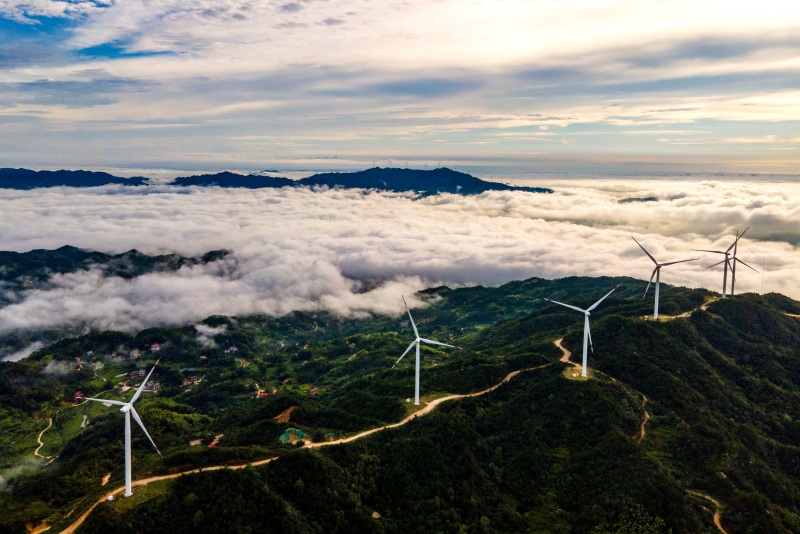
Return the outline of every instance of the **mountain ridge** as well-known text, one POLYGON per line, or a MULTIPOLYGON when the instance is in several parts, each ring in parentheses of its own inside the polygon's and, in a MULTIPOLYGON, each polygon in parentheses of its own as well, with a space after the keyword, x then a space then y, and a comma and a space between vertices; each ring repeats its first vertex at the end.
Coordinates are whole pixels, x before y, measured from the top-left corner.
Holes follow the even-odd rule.
MULTIPOLYGON (((160 394, 146 394, 140 412, 165 459, 153 455, 143 435, 134 435, 136 479, 227 463, 241 465, 277 455, 278 459, 259 467, 204 472, 178 478, 124 500, 124 506, 103 503, 90 516, 80 532, 139 531, 245 528, 300 532, 334 531, 397 532, 615 532, 635 524, 640 532, 711 532, 715 515, 703 494, 722 504, 721 523, 728 532, 794 533, 800 525, 800 452, 799 357, 800 303, 782 296, 745 294, 714 302, 712 292, 665 286, 662 295, 663 308, 678 318, 657 322, 641 320, 651 306, 640 298, 645 280, 573 277, 559 280, 528 279, 493 288, 434 288, 421 294, 430 304, 413 312, 421 333, 443 341, 455 338, 463 352, 423 347, 423 401, 485 389, 516 370, 540 366, 478 397, 451 400, 424 417, 353 442, 311 450, 278 442, 289 426, 303 431, 307 442, 320 443, 398 421, 412 413, 404 401, 413 388, 413 363, 390 368, 413 334, 401 316, 346 321, 324 313, 206 319, 198 328, 214 331, 213 347, 199 343, 195 326, 149 329, 134 335, 103 331, 65 340, 32 354, 29 361, 0 366, 0 409, 42 410, 41 400, 80 386, 90 396, 107 387, 74 370, 58 381, 41 371, 82 354, 86 366, 106 362, 100 373, 110 378, 124 369, 108 355, 160 343, 160 394), (593 313, 594 352, 589 356, 590 379, 574 380, 557 342, 577 356, 582 344, 582 317, 541 300, 544 296, 579 305, 620 282, 626 283, 593 313), (203 374, 204 380, 187 391, 180 383, 191 373, 203 374), (187 447, 188 440, 199 439, 206 445, 218 435, 215 447, 187 447), (293 406, 290 424, 273 419, 293 406), (256 389, 268 394, 254 399, 256 389)), ((11 479, 13 498, 0 492, 1 525, 12 526, 15 518, 42 519, 35 505, 46 495, 56 522, 84 494, 87 505, 104 495, 98 480, 110 471, 112 488, 121 480, 120 420, 115 411, 77 406, 51 412, 55 427, 43 437, 71 436, 46 471, 11 479), (85 430, 68 430, 82 412, 95 421, 85 430)))

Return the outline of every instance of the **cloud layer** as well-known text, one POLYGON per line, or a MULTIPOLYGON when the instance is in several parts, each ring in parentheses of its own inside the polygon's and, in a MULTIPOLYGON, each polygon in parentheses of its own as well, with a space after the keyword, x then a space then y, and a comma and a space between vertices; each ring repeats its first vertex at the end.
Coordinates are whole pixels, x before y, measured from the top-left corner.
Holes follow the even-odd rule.
MULTIPOLYGON (((132 331, 151 325, 194 322, 213 314, 240 315, 252 313, 284 314, 294 310, 330 310, 347 316, 401 312, 400 296, 432 285, 495 284, 534 276, 553 278, 575 275, 626 275, 647 280, 653 265, 629 236, 634 235, 661 262, 700 256, 701 261, 666 267, 661 278, 665 283, 721 289, 721 271, 702 268, 718 260, 714 255, 694 252, 690 249, 727 249, 736 231, 751 226, 738 251, 741 258, 758 269, 765 264, 764 289, 800 298, 800 197, 789 184, 738 180, 570 180, 539 181, 558 190, 552 195, 492 192, 470 197, 443 195, 416 200, 407 195, 345 190, 246 190, 174 187, 69 189, 0 191, 0 224, 5 229, 1 248, 21 251, 70 245, 117 253, 133 248, 150 253, 174 252, 194 256, 222 247, 234 252, 218 262, 184 268, 175 273, 154 273, 131 280, 104 278, 98 270, 55 276, 50 289, 25 292, 16 303, 0 310, 0 330, 73 323, 132 331), (630 198, 657 199, 644 202, 618 202, 630 198)), ((738 271, 737 291, 761 291, 762 275, 745 270, 738 271)))

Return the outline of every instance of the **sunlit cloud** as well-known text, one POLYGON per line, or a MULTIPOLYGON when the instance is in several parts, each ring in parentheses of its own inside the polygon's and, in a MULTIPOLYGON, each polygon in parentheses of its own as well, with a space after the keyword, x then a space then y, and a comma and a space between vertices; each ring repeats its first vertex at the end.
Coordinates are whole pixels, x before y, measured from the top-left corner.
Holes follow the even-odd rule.
POLYGON ((153 273, 130 280, 105 276, 96 270, 54 276, 47 288, 22 292, 15 303, 0 310, 0 326, 3 330, 68 323, 132 331, 158 324, 185 324, 213 315, 284 314, 294 310, 327 310, 346 316, 402 313, 400 297, 434 285, 492 285, 532 277, 623 275, 647 279, 652 265, 630 237, 635 236, 662 262, 700 256, 700 261, 672 266, 663 276, 664 283, 721 290, 721 271, 704 268, 718 259, 692 250, 728 248, 737 231, 750 227, 738 250, 741 258, 765 273, 737 272, 738 291, 776 291, 800 299, 800 197, 785 183, 687 178, 683 180, 551 179, 542 184, 556 189, 553 195, 495 191, 476 196, 441 195, 414 200, 413 195, 322 189, 247 190, 154 186, 142 188, 108 187, 85 190, 64 188, 28 191, 0 191, 0 224, 4 226, 3 248, 23 251, 35 248, 56 248, 66 244, 117 253, 134 248, 151 254, 173 252, 195 257, 210 250, 226 249, 232 252, 222 260, 169 273, 153 273))
POLYGON ((731 142, 773 135, 789 144, 800 118, 800 29, 800 4, 787 2, 733 3, 714 0, 668 2, 607 0, 559 1, 501 0, 490 4, 477 0, 371 2, 366 0, 292 1, 223 0, 27 1, 0 0, 0 15, 14 28, 0 39, 0 124, 9 138, 0 149, 0 163, 13 166, 106 165, 126 166, 167 164, 179 169, 228 159, 248 162, 254 169, 282 159, 344 156, 358 152, 409 157, 426 144, 425 135, 450 134, 432 156, 453 159, 472 154, 470 147, 492 145, 497 135, 514 132, 495 148, 497 153, 520 158, 532 152, 524 142, 539 143, 535 152, 567 160, 601 152, 621 162, 639 157, 681 162, 684 147, 691 146, 708 161, 727 166, 743 145, 765 168, 777 164, 786 172, 797 163, 796 154, 771 150, 770 143, 731 142), (255 149, 228 140, 277 132, 282 136, 255 149), (554 143, 518 130, 526 128, 553 133, 554 143), (640 137, 640 133, 662 125, 673 133, 640 137), (676 133, 695 129, 702 139, 676 133), (32 150, 44 140, 53 150, 32 150), (313 142, 343 134, 336 142, 313 142), (682 136, 669 142, 658 141, 666 135, 682 136), (287 152, 286 143, 305 148, 287 152))

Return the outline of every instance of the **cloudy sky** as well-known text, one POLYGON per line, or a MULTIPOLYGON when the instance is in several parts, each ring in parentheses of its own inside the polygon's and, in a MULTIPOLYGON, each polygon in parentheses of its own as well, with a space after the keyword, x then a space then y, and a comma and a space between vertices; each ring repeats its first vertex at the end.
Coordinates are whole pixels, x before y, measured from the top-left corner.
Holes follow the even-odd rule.
POLYGON ((721 291, 722 269, 703 269, 719 259, 715 255, 695 252, 690 249, 725 249, 733 242, 735 231, 751 228, 740 242, 739 257, 765 274, 737 269, 737 291, 780 292, 800 299, 800 197, 787 182, 738 180, 550 179, 556 193, 490 192, 475 196, 440 195, 417 199, 410 195, 351 190, 311 190, 307 188, 252 190, 168 186, 37 189, 30 191, 0 190, 0 224, 4 248, 19 251, 72 245, 118 253, 134 248, 151 254, 176 251, 189 257, 225 247, 233 253, 219 262, 126 280, 91 271, 53 277, 47 290, 29 290, 12 297, 18 301, 0 310, 0 331, 74 323, 131 331, 159 324, 185 324, 214 314, 241 315, 259 312, 282 315, 294 310, 330 310, 352 317, 368 313, 401 314, 403 293, 411 306, 421 304, 411 296, 415 291, 437 285, 497 284, 533 276, 556 278, 577 275, 626 275, 647 281, 654 266, 630 237, 634 236, 661 262, 701 258, 664 268, 662 282, 721 291), (619 202, 630 198, 652 198, 646 202, 619 202))
POLYGON ((796 174, 800 139, 800 3, 781 0, 750 2, 703 0, 280 0, 0 0, 0 165, 39 168, 223 169, 343 169, 402 162, 417 167, 441 163, 489 171, 506 167, 557 170, 693 170, 796 174))

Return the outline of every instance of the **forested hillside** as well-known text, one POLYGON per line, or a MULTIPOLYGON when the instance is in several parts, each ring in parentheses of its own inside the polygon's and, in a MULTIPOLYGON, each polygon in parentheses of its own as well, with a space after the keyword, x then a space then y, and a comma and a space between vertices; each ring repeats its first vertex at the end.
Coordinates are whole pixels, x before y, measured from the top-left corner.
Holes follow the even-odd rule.
POLYGON ((653 303, 640 297, 646 283, 630 279, 570 278, 552 281, 532 279, 492 288, 432 289, 422 293, 429 307, 412 310, 422 336, 461 346, 463 350, 423 346, 422 405, 444 395, 483 392, 514 371, 524 370, 499 387, 478 396, 450 400, 410 422, 342 444, 308 448, 402 420, 417 409, 406 400, 413 395, 413 355, 391 368, 413 337, 406 315, 347 321, 328 314, 295 314, 284 317, 212 317, 196 325, 128 334, 104 331, 62 340, 17 363, 0 364, 0 472, 7 487, 0 494, 0 530, 24 532, 26 523, 64 528, 122 481, 122 416, 114 409, 73 399, 77 389, 87 396, 124 399, 133 393, 111 390, 121 381, 134 388, 141 378, 129 378, 129 372, 162 360, 153 377, 159 393, 146 392, 137 408, 164 457, 157 457, 139 429, 134 430, 134 479, 226 464, 234 467, 278 457, 269 463, 243 469, 207 471, 134 488, 134 496, 100 504, 80 527, 79 532, 209 532, 232 531, 354 532, 715 532, 713 498, 722 504, 721 520, 727 532, 800 532, 800 318, 800 304, 779 295, 741 295, 721 301, 708 291, 662 286, 661 322, 643 320, 653 303), (583 318, 577 313, 544 301, 542 296, 586 308, 620 282, 622 287, 591 314, 594 352, 589 354, 590 378, 582 380, 555 343, 560 338, 576 363, 581 353, 583 318), (52 425, 42 436, 41 458, 33 458, 37 437, 52 417, 52 425), (294 443, 280 442, 290 427, 294 443))

